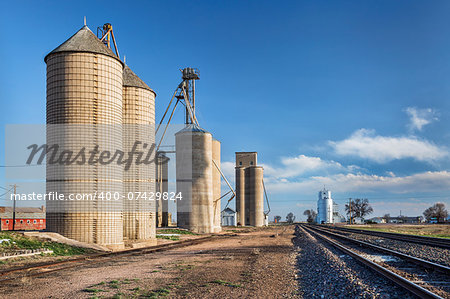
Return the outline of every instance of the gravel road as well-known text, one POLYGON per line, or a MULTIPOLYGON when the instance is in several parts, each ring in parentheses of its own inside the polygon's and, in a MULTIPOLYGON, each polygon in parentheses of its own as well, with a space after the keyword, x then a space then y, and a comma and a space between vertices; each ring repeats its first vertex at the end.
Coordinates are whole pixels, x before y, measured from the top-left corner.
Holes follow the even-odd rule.
POLYGON ((246 233, 241 233, 237 236, 219 240, 215 240, 187 247, 144 255, 139 255, 120 258, 100 264, 87 265, 48 274, 40 277, 20 279, 0 286, 0 298, 132 298, 294 298, 298 298, 295 276, 295 252, 292 245, 293 226, 285 227, 266 228, 246 233))

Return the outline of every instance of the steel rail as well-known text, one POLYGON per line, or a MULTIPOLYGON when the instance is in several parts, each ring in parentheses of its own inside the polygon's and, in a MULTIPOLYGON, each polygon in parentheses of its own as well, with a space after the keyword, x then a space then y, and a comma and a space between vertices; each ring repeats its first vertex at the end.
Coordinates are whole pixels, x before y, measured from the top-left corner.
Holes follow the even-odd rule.
POLYGON ((300 226, 304 229, 309 232, 345 253, 352 257, 357 261, 368 267, 374 271, 380 274, 389 280, 412 293, 421 298, 443 298, 416 284, 397 274, 356 253, 348 248, 330 239, 311 229, 304 226, 300 226))
POLYGON ((412 262, 426 268, 432 269, 448 275, 450 275, 450 267, 429 261, 406 254, 390 249, 373 244, 363 241, 355 239, 345 236, 337 234, 322 228, 307 226, 313 230, 317 230, 324 233, 347 241, 369 248, 382 252, 390 254, 412 262))
POLYGON ((323 227, 327 227, 331 229, 339 230, 354 233, 364 234, 369 235, 382 237, 397 240, 411 242, 419 244, 448 249, 450 249, 450 239, 447 239, 431 237, 404 234, 387 232, 376 231, 372 231, 361 229, 348 228, 340 227, 335 227, 337 226, 332 227, 324 225, 323 227))
POLYGON ((0 280, 0 284, 17 279, 19 277, 31 277, 38 276, 71 268, 90 264, 94 263, 103 262, 119 258, 136 255, 158 252, 195 245, 216 239, 237 236, 237 234, 225 234, 227 235, 213 236, 215 235, 194 239, 186 240, 158 245, 131 249, 114 252, 101 253, 99 254, 86 256, 64 261, 52 262, 15 268, 3 271, 0 271, 0 277, 9 275, 15 273, 19 274, 23 272, 25 275, 4 278, 0 280), (29 271, 47 269, 55 266, 59 266, 62 265, 68 265, 64 267, 35 273, 31 273, 29 271))

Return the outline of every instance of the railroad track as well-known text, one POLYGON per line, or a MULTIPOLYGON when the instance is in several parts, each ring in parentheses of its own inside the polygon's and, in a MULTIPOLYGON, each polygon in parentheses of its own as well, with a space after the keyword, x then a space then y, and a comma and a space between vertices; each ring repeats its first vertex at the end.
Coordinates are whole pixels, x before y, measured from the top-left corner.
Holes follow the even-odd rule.
POLYGON ((389 280, 412 293, 421 298, 446 298, 450 298, 450 268, 446 266, 434 263, 414 257, 389 249, 381 247, 365 242, 334 233, 315 226, 299 225, 303 229, 348 255, 372 270, 380 274, 389 280), (380 251, 383 255, 384 260, 374 261, 374 257, 380 257, 380 251), (389 261, 389 257, 396 257, 389 261))
POLYGON ((194 239, 181 241, 159 245, 113 252, 96 254, 63 261, 44 263, 40 264, 14 268, 3 271, 0 271, 0 284, 2 284, 26 277, 34 277, 39 276, 85 265, 105 262, 116 259, 129 256, 147 254, 195 245, 213 240, 215 240, 237 236, 237 234, 228 234, 224 235, 215 235, 194 239))
POLYGON ((317 227, 312 228, 324 233, 330 236, 336 237, 353 243, 368 248, 391 255, 407 260, 414 263, 418 265, 432 270, 437 271, 450 276, 450 267, 429 261, 419 258, 397 251, 387 248, 376 245, 363 241, 351 238, 343 235, 337 234, 325 229, 317 227))
POLYGON ((324 225, 319 225, 327 228, 346 232, 362 234, 381 237, 396 240, 415 243, 419 244, 447 249, 450 249, 450 239, 438 238, 422 236, 401 234, 397 233, 384 232, 376 231, 371 231, 362 229, 358 229, 342 227, 338 227, 336 226, 332 227, 324 225))

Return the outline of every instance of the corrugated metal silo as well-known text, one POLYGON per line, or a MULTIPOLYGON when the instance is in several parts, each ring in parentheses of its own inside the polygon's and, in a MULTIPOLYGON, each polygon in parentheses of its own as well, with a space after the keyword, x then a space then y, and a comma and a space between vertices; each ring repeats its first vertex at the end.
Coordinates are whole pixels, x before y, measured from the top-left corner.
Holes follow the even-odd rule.
POLYGON ((132 163, 129 168, 124 170, 124 189, 125 195, 123 219, 124 217, 124 239, 130 241, 148 241, 156 238, 156 202, 150 199, 151 194, 155 193, 156 174, 155 171, 155 152, 152 146, 155 142, 155 92, 146 84, 126 65, 123 71, 123 101, 124 153, 130 152, 134 146, 140 150, 145 151, 142 160, 147 159, 147 162, 142 164, 132 163))
POLYGON ((213 168, 212 157, 212 135, 208 132, 196 125, 190 124, 180 131, 176 133, 176 163, 177 193, 181 191, 182 200, 177 200, 177 223, 179 227, 188 229, 198 233, 209 233, 213 232, 213 189, 212 172, 213 168))
POLYGON ((248 213, 248 225, 255 226, 259 227, 264 225, 264 199, 263 176, 263 168, 260 166, 250 166, 245 169, 245 193, 246 205, 248 213))
POLYGON ((221 175, 217 167, 220 168, 221 162, 221 142, 214 138, 212 140, 212 158, 217 166, 213 165, 213 171, 212 175, 213 185, 213 231, 216 233, 222 231, 221 224, 221 202, 220 198, 221 194, 221 175))
MULTIPOLYGON (((94 35, 86 25, 75 34, 45 57, 47 67, 47 145, 58 144, 63 149, 77 153, 85 147, 86 153, 98 146, 99 151, 111 151, 122 150, 122 79, 123 65, 119 58, 94 35)), ((47 160, 47 192, 58 192, 66 195, 73 194, 89 195, 92 200, 54 201, 47 201, 47 230, 57 232, 67 237, 81 241, 103 245, 116 249, 123 247, 122 197, 123 191, 122 179, 123 167, 114 163, 103 165, 96 163, 75 163, 68 165, 51 165, 47 160), (101 194, 115 196, 118 200, 108 201, 98 200, 101 194)))
POLYGON ((317 221, 319 224, 324 223, 333 223, 333 201, 331 197, 331 192, 327 190, 324 189, 324 190, 318 192, 318 210, 317 221))

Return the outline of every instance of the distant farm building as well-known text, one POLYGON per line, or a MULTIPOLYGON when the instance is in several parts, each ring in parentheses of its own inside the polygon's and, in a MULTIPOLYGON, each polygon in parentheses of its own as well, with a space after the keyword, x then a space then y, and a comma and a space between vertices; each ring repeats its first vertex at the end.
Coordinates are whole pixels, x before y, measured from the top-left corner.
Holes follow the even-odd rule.
POLYGON ((423 221, 423 217, 421 216, 410 217, 404 216, 401 216, 397 217, 393 217, 387 218, 387 223, 407 223, 411 224, 424 222, 423 221))
POLYGON ((372 217, 374 218, 368 219, 368 222, 375 223, 386 223, 386 219, 382 217, 372 217))
MULTIPOLYGON (((45 205, 40 208, 34 207, 16 207, 15 216, 15 221, 14 230, 43 230, 46 228, 45 205)), ((13 207, 0 207, 0 213, 1 229, 2 231, 9 230, 13 230, 13 207)))
POLYGON ((226 208, 226 209, 222 211, 222 226, 236 226, 237 224, 236 211, 230 208, 226 208))
POLYGON ((396 217, 375 217, 367 220, 367 222, 378 223, 399 223, 414 224, 421 223, 424 221, 422 216, 406 217, 408 216, 400 216, 396 217))

